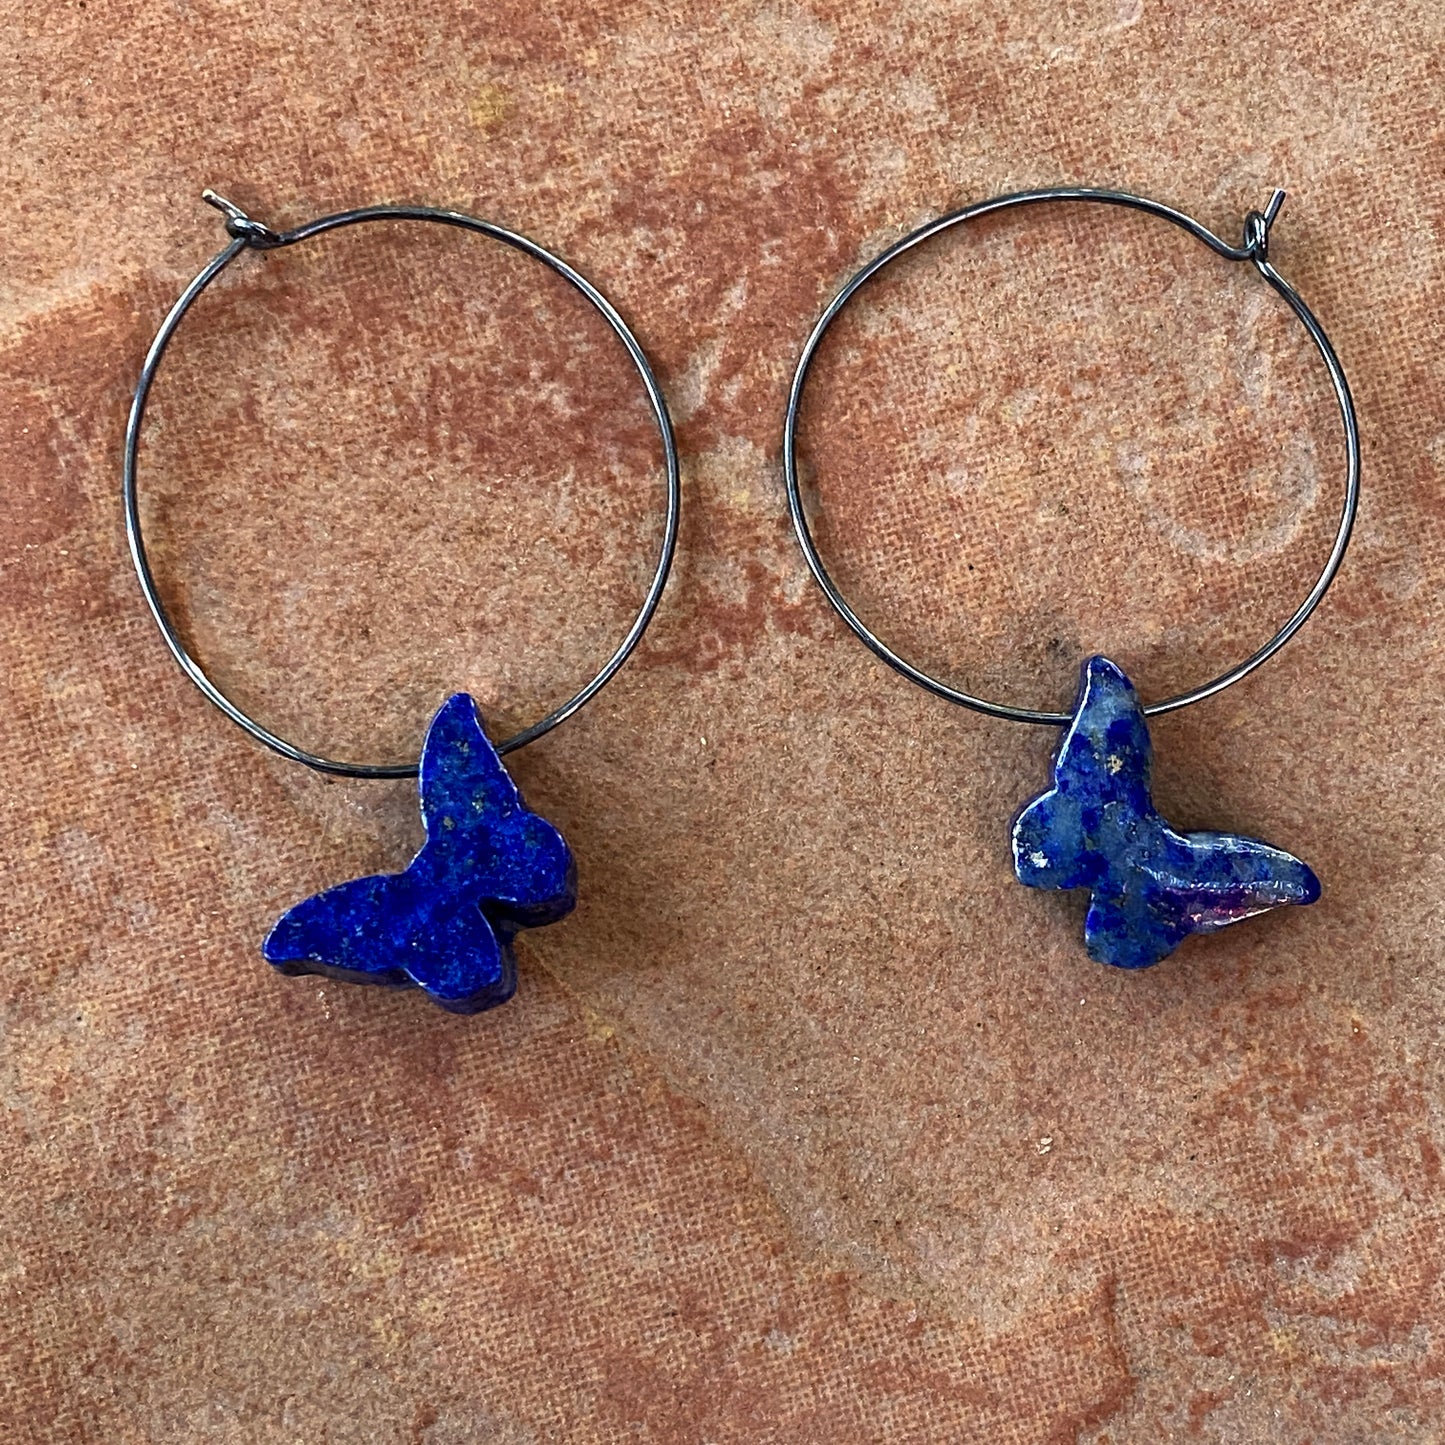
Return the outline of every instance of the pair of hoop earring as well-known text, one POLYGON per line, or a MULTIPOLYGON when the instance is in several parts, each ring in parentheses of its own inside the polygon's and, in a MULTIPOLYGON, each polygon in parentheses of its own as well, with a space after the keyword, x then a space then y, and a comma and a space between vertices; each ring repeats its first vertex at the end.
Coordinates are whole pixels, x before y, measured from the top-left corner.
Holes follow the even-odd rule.
MULTIPOLYGON (((468 1014, 506 1002, 516 987, 513 941, 520 931, 559 920, 577 899, 575 861, 560 832, 526 806, 501 760, 573 716, 618 672, 640 641, 664 593, 677 542, 682 493, 677 451, 664 394, 637 339, 603 293, 567 263, 529 238, 472 216, 432 208, 379 206, 347 211, 278 233, 210 190, 203 198, 223 212, 229 242, 190 282, 162 322, 143 363, 124 438, 123 493, 128 542, 144 597, 174 659, 209 700, 251 736, 284 757, 321 772, 351 778, 418 778, 427 842, 404 871, 343 882, 292 907, 267 934, 261 952, 281 973, 421 989, 443 1008, 468 1014), (433 222, 481 234, 530 256, 564 279, 594 307, 626 349, 647 397, 664 450, 665 516, 661 549, 640 610, 610 659, 573 697, 521 732, 493 744, 469 695, 454 694, 434 714, 417 764, 354 764, 310 754, 265 728, 224 695, 187 649, 161 598, 142 537, 136 465, 147 399, 167 346, 197 297, 244 252, 279 250, 345 227, 381 221, 433 222)), ((1360 447, 1354 406, 1342 367, 1319 321, 1268 260, 1270 230, 1285 196, 1276 190, 1265 210, 1247 215, 1241 245, 1233 246, 1184 213, 1138 195, 1093 188, 1052 188, 1006 195, 945 215, 893 244, 855 274, 824 310, 800 352, 782 429, 784 474, 791 519, 808 567, 833 608, 871 651, 906 678, 940 698, 997 718, 1062 728, 1050 786, 1016 815, 1011 838, 1015 872, 1027 887, 1089 890, 1084 946, 1095 961, 1131 970, 1156 964, 1192 933, 1211 931, 1280 905, 1314 903, 1321 885, 1305 862, 1256 840, 1222 833, 1173 831, 1155 811, 1150 794, 1151 748, 1146 720, 1216 695, 1267 661, 1295 635, 1324 597, 1343 561, 1359 502, 1360 447), (1267 643, 1230 670, 1184 693, 1145 705, 1121 670, 1103 655, 1085 660, 1075 706, 1067 713, 1013 707, 962 692, 906 661, 864 624, 829 574, 812 535, 800 488, 797 431, 808 373, 826 332, 853 296, 897 258, 947 230, 1004 210, 1062 201, 1131 208, 1178 226, 1224 258, 1249 263, 1302 323, 1327 370, 1343 424, 1346 459, 1344 499, 1333 544, 1320 574, 1299 607, 1267 643)))

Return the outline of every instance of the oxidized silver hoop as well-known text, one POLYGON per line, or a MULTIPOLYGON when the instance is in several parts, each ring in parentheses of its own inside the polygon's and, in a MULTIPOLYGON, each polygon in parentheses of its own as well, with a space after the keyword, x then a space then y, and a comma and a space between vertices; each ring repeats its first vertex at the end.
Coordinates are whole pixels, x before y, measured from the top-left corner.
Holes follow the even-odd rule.
POLYGON ((559 921, 573 909, 577 894, 576 867, 569 847, 556 827, 528 809, 500 757, 540 737, 579 710, 610 680, 637 646, 661 599, 676 548, 681 499, 678 457, 664 397, 640 345, 612 305, 576 269, 526 237, 469 215, 423 207, 382 206, 346 211, 279 233, 208 190, 204 198, 224 213, 230 242, 191 281, 166 316, 145 357, 124 437, 123 492, 127 538, 145 600, 173 657, 204 695, 241 728, 273 751, 321 772, 352 778, 417 778, 427 842, 404 871, 352 879, 304 899, 286 911, 265 937, 262 954, 279 972, 420 990, 452 1013, 473 1013, 505 1003, 516 987, 515 937, 520 931, 559 921), (624 346, 644 386, 661 439, 665 458, 666 512, 661 552, 637 617, 599 673, 566 702, 523 731, 494 745, 471 698, 459 692, 444 700, 431 721, 418 763, 370 765, 336 761, 307 752, 263 727, 224 695, 187 650, 159 595, 142 536, 137 490, 137 457, 147 398, 167 345, 197 297, 244 251, 281 249, 339 228, 377 221, 428 221, 479 233, 541 261, 592 304, 624 346))
POLYGON ((790 391, 783 437, 784 471, 789 507, 796 535, 813 576, 836 611, 859 638, 884 662, 932 694, 985 714, 1007 720, 1058 726, 1068 723, 1073 714, 1019 707, 983 699, 950 685, 910 663, 875 634, 843 596, 823 562, 811 532, 800 488, 797 431, 807 376, 827 330, 858 290, 895 260, 934 237, 970 221, 1016 207, 1059 202, 1091 202, 1134 209, 1170 221, 1227 259, 1251 262, 1260 276, 1285 300, 1308 333, 1326 367, 1339 408, 1346 444, 1346 472, 1343 502, 1335 538, 1324 567, 1302 603, 1268 642, 1240 663, 1202 685, 1144 707, 1146 716, 1160 715, 1206 699, 1238 681, 1277 653, 1295 634, 1323 599, 1343 560, 1359 505, 1360 446, 1354 405, 1344 371, 1322 326, 1299 295, 1268 261, 1269 232, 1286 196, 1277 189, 1263 212, 1251 211, 1246 215, 1242 245, 1231 246, 1199 222, 1167 205, 1129 193, 1094 188, 1060 187, 1008 194, 961 209, 920 227, 882 252, 853 276, 822 312, 801 352, 790 391))
POLYGON ((790 391, 782 441, 789 512, 807 564, 831 605, 872 652, 917 685, 942 698, 999 719, 1065 727, 1055 755, 1052 787, 1029 802, 1016 816, 1011 835, 1015 874, 1027 887, 1088 890, 1091 898, 1083 930, 1087 951, 1096 961, 1132 970, 1158 963, 1192 933, 1206 933, 1283 904, 1312 904, 1320 895, 1320 880, 1294 855, 1249 838, 1223 833, 1177 833, 1155 812, 1150 791, 1152 752, 1146 720, 1218 694, 1265 662, 1290 640, 1320 604, 1343 560, 1359 505, 1360 446, 1355 410, 1343 369, 1319 321, 1268 260, 1270 230, 1286 195, 1277 189, 1264 211, 1246 215, 1242 243, 1235 247, 1177 209, 1136 195, 1105 189, 1060 187, 1010 194, 956 211, 912 232, 859 270, 826 307, 804 345, 790 391), (797 431, 808 370, 830 325, 858 290, 894 260, 946 230, 1007 209, 1057 202, 1096 203, 1135 209, 1177 225, 1228 260, 1249 262, 1305 327, 1329 373, 1344 430, 1347 457, 1344 499, 1334 541, 1324 567, 1302 603, 1269 641, 1242 662, 1204 684, 1145 706, 1120 668, 1101 655, 1084 660, 1075 708, 1067 714, 991 702, 951 686, 904 659, 867 625, 842 595, 821 558, 810 528, 800 488, 797 431))
POLYGON ((185 646, 162 601, 149 562, 141 527, 137 486, 137 456, 148 396, 165 351, 184 317, 202 292, 243 252, 281 249, 346 226, 382 221, 408 221, 437 223, 481 234, 533 257, 565 280, 596 309, 625 348, 642 382, 663 445, 666 495, 664 531, 660 554, 640 609, 620 644, 596 675, 571 698, 531 726, 494 746, 503 755, 536 740, 578 711, 615 675, 640 641, 660 601, 676 550, 681 502, 680 470, 671 422, 659 384, 638 341, 611 303, 573 267, 529 238, 482 219, 450 211, 414 206, 374 206, 333 214, 283 232, 273 230, 209 190, 203 198, 223 212, 231 241, 190 282, 164 319, 146 355, 129 414, 124 446, 123 493, 128 542, 142 591, 170 652, 186 674, 209 700, 247 733, 281 755, 324 773, 353 778, 416 777, 419 764, 355 764, 321 757, 290 743, 255 720, 221 692, 185 646))

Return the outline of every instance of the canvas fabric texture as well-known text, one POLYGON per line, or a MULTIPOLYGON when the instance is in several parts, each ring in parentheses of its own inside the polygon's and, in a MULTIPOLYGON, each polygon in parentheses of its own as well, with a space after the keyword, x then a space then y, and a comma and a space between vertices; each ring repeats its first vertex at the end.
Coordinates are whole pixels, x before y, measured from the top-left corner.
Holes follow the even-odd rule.
MULTIPOLYGON (((1129 1445, 1434 1445, 1445 1437, 1441 595, 1445 572, 1445 17, 1434 3, 938 3, 268 4, 6 4, 0 252, 0 703, 10 774, 1 798, 0 1439, 16 1442, 272 1442, 1129 1445), (412 784, 326 780, 252 744, 180 675, 144 607, 123 541, 119 454, 131 387, 164 309, 225 238, 205 185, 278 227, 384 200, 455 207, 524 231, 575 264, 616 303, 653 359, 677 423, 686 497, 674 581, 638 655, 580 716, 508 760, 531 806, 563 829, 580 866, 576 914, 522 938, 516 1000, 468 1020, 407 994, 278 977, 258 956, 271 921, 308 891, 406 862, 422 837, 412 784), (877 663, 826 607, 790 534, 781 477, 781 417, 796 354, 826 299, 881 246, 958 204, 1064 182, 1122 187, 1178 205, 1229 238, 1283 185, 1270 256, 1325 322, 1354 385, 1365 449, 1360 524, 1339 582, 1297 640, 1247 682, 1154 725, 1156 801, 1174 825, 1245 831, 1299 854, 1323 879, 1323 900, 1192 941, 1156 970, 1123 976, 1083 956, 1081 899, 1020 889, 1007 850, 1012 811, 1047 784, 1051 730, 987 720, 926 695, 877 663)), ((158 380, 140 464, 144 515, 160 584, 191 647, 236 700, 300 745, 359 760, 406 760, 447 694, 471 691, 496 736, 528 724, 590 677, 628 626, 656 557, 663 495, 656 430, 617 341, 564 282, 476 235, 396 225, 240 259, 195 309, 158 380)), ((1330 547, 1344 480, 1338 415, 1309 341, 1257 277, 1148 217, 1062 207, 996 219, 931 244, 859 295, 818 358, 802 426, 807 498, 836 578, 891 645, 963 686, 1013 703, 1067 707, 1083 656, 1108 652, 1152 699, 1214 675, 1262 643, 1302 599, 1330 547)))

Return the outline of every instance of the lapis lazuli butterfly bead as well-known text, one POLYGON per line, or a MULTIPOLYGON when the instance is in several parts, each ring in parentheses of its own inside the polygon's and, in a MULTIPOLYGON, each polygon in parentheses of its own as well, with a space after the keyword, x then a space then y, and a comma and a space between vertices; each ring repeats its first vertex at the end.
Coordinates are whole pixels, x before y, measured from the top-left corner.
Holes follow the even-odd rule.
POLYGON ((1051 889, 1089 888, 1092 900, 1084 924, 1088 955, 1102 963, 1133 969, 1157 964, 1192 933, 1213 931, 1250 916, 1286 904, 1312 904, 1321 894, 1314 871, 1293 855, 1250 838, 1214 832, 1176 833, 1155 811, 1150 793, 1151 749, 1146 720, 1136 692, 1120 668, 1097 655, 1085 662, 1075 712, 1054 757, 1054 787, 1029 803, 1015 819, 1012 838, 1016 875, 1027 886, 1051 889))
POLYGON ((264 957, 287 975, 319 974, 345 981, 420 988, 440 1006, 456 1013, 473 1013, 507 1002, 517 986, 512 941, 519 930, 554 922, 574 909, 576 898, 575 864, 562 836, 549 822, 527 810, 515 785, 484 732, 473 699, 457 693, 440 708, 427 732, 420 769, 421 808, 428 841, 404 872, 352 880, 302 901, 277 922, 263 944, 264 957))

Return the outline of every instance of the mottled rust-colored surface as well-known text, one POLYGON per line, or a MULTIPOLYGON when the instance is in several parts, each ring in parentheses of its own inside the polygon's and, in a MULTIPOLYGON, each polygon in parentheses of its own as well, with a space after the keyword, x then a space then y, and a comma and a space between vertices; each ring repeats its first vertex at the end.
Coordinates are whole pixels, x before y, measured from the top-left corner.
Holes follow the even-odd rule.
MULTIPOLYGON (((4 6, 0 562, 4 619, 0 1053, 0 1438, 68 1442, 1008 1442, 1425 1445, 1445 1438, 1440 795, 1445 544, 1445 184, 1440 11, 1433 3, 820 3, 243 5, 127 3, 4 6), (652 353, 678 419, 688 505, 676 581, 644 649, 590 710, 514 760, 530 801, 568 832, 585 890, 572 919, 523 940, 520 995, 501 1013, 459 1021, 408 997, 275 978, 256 951, 270 920, 308 889, 407 859, 419 832, 408 785, 327 783, 259 750, 203 702, 165 656, 123 554, 117 472, 127 392, 163 308, 221 239, 207 183, 280 225, 378 199, 452 205, 525 229, 575 262, 614 298, 652 353), (1005 837, 1012 808, 1044 784, 1050 736, 951 710, 881 669, 824 608, 788 535, 779 471, 779 420, 793 357, 825 297, 876 247, 943 208, 1017 186, 1114 183, 1178 203, 1230 235, 1276 182, 1291 189, 1271 253, 1329 325, 1358 392, 1368 492, 1347 571, 1304 637, 1255 679, 1156 727, 1159 805, 1175 823, 1255 831, 1312 862, 1324 901, 1191 944, 1146 976, 1112 976, 1081 956, 1078 903, 1013 884, 1005 837)), ((195 648, 239 699, 308 747, 402 758, 445 692, 470 688, 500 728, 526 722, 589 675, 633 610, 658 534, 655 437, 615 344, 565 287, 475 237, 389 232, 246 259, 197 311, 158 387, 142 480, 159 575, 195 648)), ((1319 566, 1338 504, 1340 446, 1324 381, 1262 287, 1168 228, 1123 215, 1062 213, 996 222, 919 255, 854 309, 820 360, 805 432, 822 545, 877 627, 931 667, 1012 700, 1062 704, 1081 653, 1106 649, 1155 697, 1223 666, 1270 634, 1319 566)))

